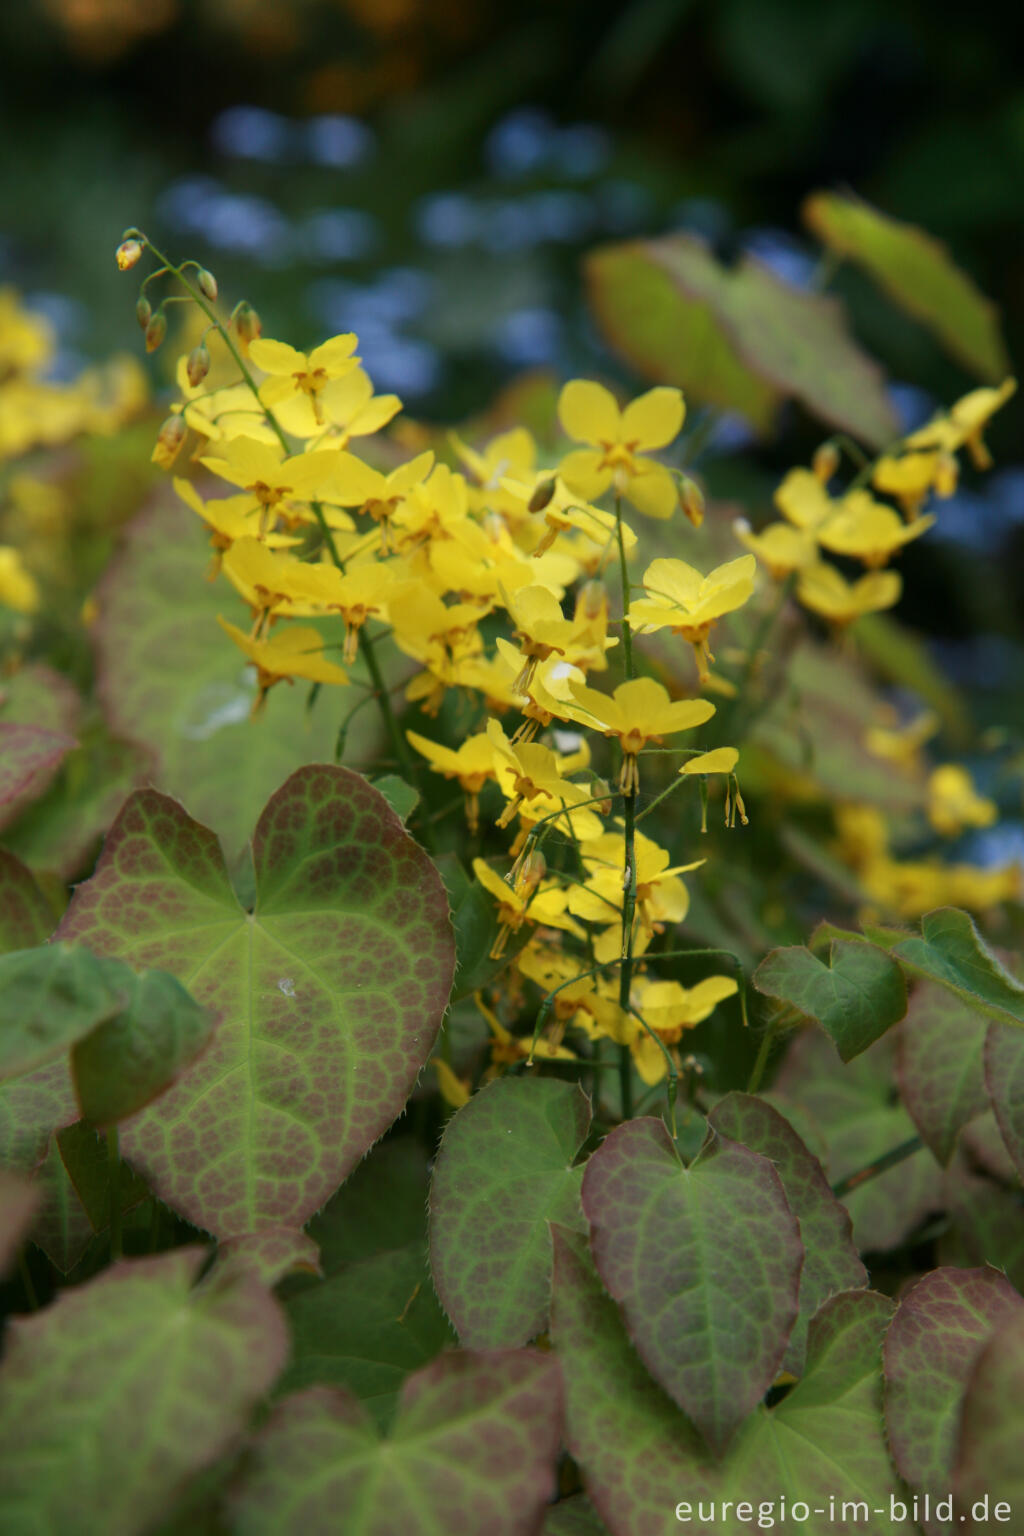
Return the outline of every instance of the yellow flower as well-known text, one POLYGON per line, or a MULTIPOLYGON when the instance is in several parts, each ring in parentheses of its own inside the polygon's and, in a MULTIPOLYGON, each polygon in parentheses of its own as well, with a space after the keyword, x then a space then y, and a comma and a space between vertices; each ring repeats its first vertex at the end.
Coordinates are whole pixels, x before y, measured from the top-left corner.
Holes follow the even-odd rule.
POLYGON ((282 680, 290 682, 297 677, 320 683, 346 685, 349 680, 345 670, 323 657, 323 638, 315 628, 300 626, 289 627, 271 640, 254 639, 218 615, 218 623, 257 668, 258 695, 253 713, 260 708, 269 689, 282 680))
POLYGON ((396 394, 375 395, 371 379, 361 367, 355 367, 343 377, 324 389, 319 396, 321 410, 328 424, 319 441, 325 440, 333 446, 344 448, 352 438, 373 435, 387 425, 402 408, 402 402, 396 394))
POLYGON ((563 765, 556 754, 539 743, 522 741, 516 744, 510 743, 497 720, 491 719, 487 723, 487 735, 493 750, 497 779, 509 803, 495 825, 502 827, 508 825, 523 806, 528 806, 533 820, 561 808, 570 809, 590 799, 589 791, 583 786, 575 784, 563 777, 563 765))
POLYGON ((473 872, 483 888, 498 901, 499 931, 491 951, 491 958, 500 958, 507 947, 508 938, 526 922, 563 930, 582 940, 586 934, 567 912, 565 892, 554 886, 544 887, 545 862, 542 855, 533 853, 519 868, 514 886, 504 880, 482 859, 473 859, 473 872))
POLYGON ((0 546, 0 604, 18 613, 27 614, 35 612, 39 606, 40 596, 38 585, 34 578, 24 565, 19 551, 11 546, 0 546))
POLYGON ((820 544, 833 553, 858 559, 869 568, 881 567, 906 544, 927 531, 935 522, 935 515, 919 516, 907 524, 890 508, 877 501, 865 490, 857 490, 850 493, 837 504, 836 514, 815 531, 820 544))
POLYGON ((811 470, 795 467, 789 471, 774 495, 775 504, 786 519, 797 527, 813 531, 833 513, 833 504, 820 478, 811 470))
POLYGON ((325 486, 334 466, 334 454, 322 451, 285 456, 281 449, 245 436, 239 436, 223 442, 218 453, 203 456, 200 462, 218 476, 246 491, 253 499, 253 503, 272 513, 285 510, 295 500, 304 502, 316 497, 325 486))
POLYGON ((572 716, 586 725, 596 724, 607 736, 618 738, 623 755, 619 784, 625 794, 635 794, 639 784, 637 755, 650 741, 661 742, 664 737, 705 723, 715 712, 715 706, 708 701, 700 699, 672 701, 664 687, 651 678, 636 678, 619 685, 610 697, 586 686, 574 685, 572 690, 577 704, 572 716))
MULTIPOLYGON (((607 929, 595 942, 595 959, 599 964, 615 958, 621 947, 621 924, 625 892, 623 882, 625 843, 622 833, 608 832, 584 844, 583 861, 588 874, 585 885, 571 887, 567 905, 573 915, 607 929)), ((636 868, 636 922, 638 929, 634 943, 634 953, 641 953, 655 933, 661 932, 664 924, 681 922, 689 910, 689 896, 685 885, 679 876, 699 868, 705 861, 701 859, 679 866, 670 865, 670 854, 656 842, 637 832, 634 841, 636 868)))
POLYGON ((939 450, 924 452, 910 452, 899 456, 883 455, 876 463, 872 472, 872 483, 875 488, 897 500, 907 520, 911 522, 917 517, 920 507, 932 488, 949 493, 956 487, 949 483, 946 461, 939 450))
MULTIPOLYGON (((637 1006, 648 1026, 668 1045, 673 1045, 681 1039, 683 1032, 708 1018, 720 1002, 737 993, 739 983, 733 978, 719 975, 706 978, 690 989, 674 981, 645 981, 638 986, 637 1006)), ((649 1086, 655 1085, 667 1075, 664 1053, 638 1022, 631 1045, 632 1056, 641 1079, 649 1086)))
POLYGON ((326 425, 331 404, 330 386, 350 373, 361 360, 354 355, 357 339, 353 333, 331 338, 306 354, 282 342, 260 337, 249 343, 249 356, 254 365, 268 376, 259 387, 260 400, 274 412, 285 431, 301 437, 311 437, 326 425))
POLYGON ((373 561, 353 564, 344 572, 329 563, 304 563, 301 568, 303 579, 297 580, 292 589, 293 596, 300 602, 304 600, 319 609, 338 612, 344 620, 347 631, 342 660, 350 664, 356 660, 361 628, 370 617, 384 617, 396 586, 395 572, 390 566, 373 561))
MULTIPOLYGON (((521 501, 527 513, 543 519, 546 529, 538 543, 533 546, 531 553, 534 558, 540 558, 562 533, 576 529, 597 545, 607 545, 616 535, 616 520, 614 516, 583 501, 566 484, 561 477, 539 472, 531 483, 509 478, 502 479, 502 487, 521 501), (542 495, 544 499, 540 508, 533 505, 542 495)), ((623 523, 623 543, 628 553, 636 544, 636 534, 623 523)))
POLYGON ((927 813, 932 826, 942 835, 951 837, 959 835, 966 827, 981 828, 991 826, 998 818, 998 809, 994 802, 979 795, 975 789, 970 774, 960 765, 947 764, 936 767, 930 775, 927 784, 927 813))
POLYGON ((871 726, 865 731, 864 746, 873 755, 909 771, 922 772, 921 747, 939 731, 940 720, 933 712, 925 711, 901 726, 894 710, 885 716, 885 723, 871 726))
POLYGON ((730 747, 721 747, 690 758, 678 772, 683 775, 730 774, 734 772, 739 756, 737 749, 730 747))
POLYGON ((392 518, 405 501, 426 479, 435 464, 432 450, 425 452, 385 474, 368 466, 352 453, 343 451, 333 456, 333 470, 325 487, 326 498, 343 506, 355 508, 369 515, 382 529, 382 547, 385 553, 391 548, 390 527, 392 518))
POLYGON ((1016 392, 1017 384, 1015 378, 1007 378, 998 388, 984 387, 971 391, 955 403, 946 417, 940 417, 906 439, 906 446, 913 448, 938 447, 953 451, 965 445, 976 468, 982 470, 990 468, 993 461, 983 439, 983 430, 992 416, 1016 392))
POLYGON ((796 527, 786 522, 773 522, 755 533, 746 519, 740 518, 734 521, 733 530, 739 541, 760 560, 774 580, 783 580, 794 571, 813 563, 817 556, 817 546, 811 530, 796 527))
POLYGON ((456 778, 464 791, 468 826, 471 833, 477 833, 479 822, 479 793, 487 781, 496 777, 495 750, 487 734, 480 733, 466 739, 455 750, 410 731, 406 731, 407 738, 417 752, 426 758, 432 770, 449 779, 456 778))
POLYGON ((677 559, 656 559, 648 567, 642 580, 648 599, 634 601, 629 608, 630 622, 638 632, 647 633, 667 626, 693 646, 702 683, 708 679, 708 664, 714 660, 708 644, 710 630, 720 617, 741 607, 752 595, 756 563, 753 555, 747 555, 715 568, 706 577, 693 567, 677 559))
POLYGON ((502 481, 509 476, 517 480, 533 476, 537 454, 534 438, 526 428, 518 427, 493 437, 481 451, 468 446, 455 432, 449 434, 452 445, 471 477, 469 499, 471 508, 478 513, 488 509, 502 513, 514 521, 520 521, 527 513, 520 500, 502 488, 502 481))
POLYGON ((559 602, 547 588, 538 585, 528 587, 508 599, 507 607, 514 626, 513 638, 518 642, 522 668, 513 686, 517 692, 527 693, 538 663, 555 654, 563 657, 579 637, 579 627, 576 622, 564 619, 559 602))
POLYGON ((886 609, 898 603, 902 588, 901 578, 896 571, 872 571, 849 584, 834 566, 822 561, 802 571, 798 579, 797 596, 802 604, 836 626, 845 626, 864 614, 886 609))
POLYGON ((563 387, 558 404, 559 418, 567 437, 591 446, 568 453, 559 467, 562 477, 575 493, 591 501, 613 485, 617 494, 624 494, 639 511, 659 519, 670 518, 678 503, 676 483, 667 468, 637 450, 663 449, 679 435, 686 413, 681 391, 663 386, 652 389, 621 410, 610 392, 596 381, 574 380, 563 387))
POLYGON ((289 547, 299 542, 295 536, 279 533, 259 533, 258 522, 253 518, 256 505, 249 494, 214 499, 204 502, 190 482, 180 477, 173 477, 174 489, 182 501, 206 523, 210 530, 210 542, 217 556, 212 575, 219 568, 220 556, 239 539, 257 537, 270 549, 289 547))

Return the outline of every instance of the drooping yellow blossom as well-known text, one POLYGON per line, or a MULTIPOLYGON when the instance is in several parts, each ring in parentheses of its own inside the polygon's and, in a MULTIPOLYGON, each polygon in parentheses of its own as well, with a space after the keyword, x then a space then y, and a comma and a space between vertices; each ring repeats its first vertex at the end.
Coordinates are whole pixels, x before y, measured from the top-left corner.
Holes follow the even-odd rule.
POLYGON ((516 967, 521 974, 534 982, 545 993, 555 993, 551 1006, 552 1017, 563 1027, 569 1024, 582 1029, 590 1039, 609 1037, 625 1045, 633 1035, 632 1022, 618 1005, 618 982, 612 978, 584 974, 589 967, 583 960, 562 950, 553 948, 533 938, 516 957, 516 967))
POLYGON ((798 528, 787 522, 773 522, 755 533, 747 519, 739 518, 732 523, 735 537, 765 566, 773 580, 781 581, 795 571, 813 563, 817 556, 817 544, 811 531, 798 528))
POLYGON ((239 539, 256 537, 270 549, 286 548, 300 542, 296 536, 281 533, 260 531, 257 510, 258 505, 248 493, 230 497, 217 498, 204 502, 190 481, 175 476, 173 480, 174 489, 182 501, 206 523, 210 531, 210 542, 216 556, 213 574, 220 568, 220 556, 239 539))
POLYGON ((575 784, 563 776, 563 765, 556 754, 541 744, 523 741, 514 744, 508 740, 498 721, 492 719, 487 722, 487 735, 493 751, 498 782, 509 802, 496 824, 499 828, 508 825, 523 806, 528 804, 534 811, 536 820, 537 802, 541 803, 539 814, 577 806, 591 798, 585 786, 575 784))
POLYGON ((269 514, 287 513, 290 503, 306 501, 319 495, 333 469, 335 455, 322 451, 285 456, 280 448, 242 435, 220 443, 218 452, 202 456, 201 463, 221 478, 245 491, 269 514))
POLYGON ((836 567, 822 561, 802 571, 798 577, 797 596, 802 604, 837 627, 845 626, 865 614, 886 609, 898 602, 903 587, 898 571, 871 571, 852 583, 847 582, 836 567))
POLYGON ((307 578, 304 563, 291 555, 271 551, 265 542, 253 537, 245 536, 234 541, 223 557, 221 569, 250 608, 258 628, 266 616, 297 598, 303 591, 307 578))
POLYGON ((877 461, 872 471, 872 483, 875 489, 893 497, 899 504, 907 520, 911 522, 917 518, 921 506, 933 488, 939 495, 950 495, 955 488, 956 480, 955 459, 951 472, 948 449, 905 453, 900 456, 884 455, 877 461))
POLYGON ((870 569, 881 568, 906 544, 927 531, 935 522, 934 515, 918 516, 909 523, 904 522, 892 509, 877 501, 866 490, 855 490, 838 502, 835 515, 815 531, 821 545, 832 553, 857 559, 870 569))
MULTIPOLYGON (((587 873, 586 884, 569 889, 568 904, 571 914, 606 929, 594 942, 595 959, 601 964, 613 959, 621 952, 621 929, 625 890, 623 879, 625 842, 623 834, 614 830, 584 844, 583 860, 587 873)), ((682 922, 689 909, 689 893, 679 876, 702 866, 704 859, 672 866, 669 852, 653 840, 637 832, 634 843, 636 863, 636 931, 633 952, 641 954, 655 933, 661 932, 665 924, 682 922)))
POLYGON ((646 456, 646 451, 665 448, 679 435, 685 416, 684 398, 678 389, 659 386, 642 395, 621 410, 609 390, 594 381, 574 380, 564 386, 558 402, 559 419, 568 437, 589 447, 570 452, 562 461, 558 471, 573 492, 591 501, 612 487, 646 515, 663 520, 671 517, 678 503, 676 482, 665 466, 646 456))
POLYGON ((494 436, 482 450, 474 449, 453 432, 450 437, 453 447, 469 474, 469 506, 475 512, 493 511, 505 516, 514 524, 529 516, 520 498, 503 488, 503 481, 509 477, 516 481, 529 479, 534 473, 537 455, 536 443, 527 428, 518 427, 494 436))
POLYGON ((743 606, 752 594, 756 563, 753 555, 746 555, 715 568, 706 576, 679 559, 657 559, 648 566, 642 579, 647 598, 632 602, 629 609, 630 622, 638 633, 646 633, 667 627, 693 645, 701 681, 707 681, 709 663, 714 660, 708 642, 710 631, 719 618, 743 606))
MULTIPOLYGON (((636 987, 637 1007, 645 1022, 668 1047, 676 1044, 684 1033, 709 1017, 719 1003, 739 992, 735 978, 718 975, 709 977, 689 989, 675 981, 641 980, 636 987)), ((665 1055, 658 1045, 637 1020, 637 1029, 631 1044, 632 1059, 641 1078, 649 1087, 655 1085, 667 1075, 665 1055)))
POLYGON ((357 366, 361 359, 354 355, 358 339, 353 333, 332 337, 306 354, 283 342, 260 337, 249 343, 249 358, 254 365, 267 375, 259 389, 260 399, 271 410, 285 431, 302 438, 314 436, 330 422, 333 403, 332 388, 357 366))
POLYGON ((649 678, 636 678, 620 684, 611 696, 579 684, 572 686, 576 705, 572 717, 584 724, 597 726, 607 736, 618 738, 623 756, 619 784, 624 794, 635 794, 639 785, 637 755, 651 741, 661 743, 665 737, 704 724, 715 712, 715 706, 703 698, 672 701, 664 686, 649 678))
POLYGON ((449 779, 456 778, 464 792, 467 821, 471 833, 476 834, 479 824, 479 794, 485 783, 497 776, 493 744, 486 733, 479 733, 464 740, 455 750, 410 731, 406 731, 407 738, 414 748, 429 762, 431 769, 449 779))
MULTIPOLYGON (((746 810, 735 774, 735 770, 739 755, 737 748, 723 747, 690 758, 679 770, 681 776, 698 777, 722 774, 733 781, 726 786, 725 803, 725 822, 728 827, 734 826, 736 815, 740 818, 742 825, 748 825, 746 810)), ((706 796, 702 796, 702 834, 707 832, 706 809, 706 796)))
POLYGON ((967 770, 958 764, 945 764, 934 768, 927 781, 927 814, 932 826, 944 836, 955 837, 968 828, 984 828, 992 825, 998 819, 998 808, 993 801, 978 794, 967 770))
POLYGON ((492 1077, 498 1068, 535 1057, 546 1060, 577 1061, 575 1053, 562 1045, 560 1039, 563 1027, 557 1022, 533 1044, 531 1036, 516 1036, 501 1023, 493 1009, 487 1006, 480 992, 474 992, 473 997, 474 1004, 491 1031, 491 1066, 484 1078, 492 1077))
POLYGON ((296 678, 322 683, 345 685, 349 681, 347 673, 323 655, 323 638, 316 629, 308 626, 289 626, 272 639, 264 640, 252 638, 218 615, 218 623, 257 668, 258 693, 253 712, 260 708, 269 689, 282 680, 290 682, 296 678))
POLYGON ((538 663, 555 654, 565 657, 579 635, 579 627, 576 622, 565 619, 559 602, 549 590, 540 586, 530 586, 509 597, 507 607, 514 626, 513 637, 518 644, 522 667, 514 685, 518 693, 527 693, 538 663))
POLYGON ((343 451, 333 455, 333 470, 325 489, 325 495, 330 501, 366 512, 382 529, 382 548, 385 553, 391 548, 390 528, 392 519, 407 497, 426 480, 434 465, 433 451, 424 452, 386 474, 372 468, 350 452, 343 451))
POLYGON ((937 447, 953 451, 965 445, 976 469, 985 470, 991 467, 993 460, 983 438, 984 429, 994 413, 1011 398, 1017 387, 1016 379, 1006 378, 999 387, 984 387, 971 391, 955 403, 946 416, 941 416, 909 436, 905 443, 910 449, 937 447))
POLYGON ((546 867, 542 854, 534 853, 520 865, 514 886, 504 880, 482 859, 474 859, 472 867, 477 880, 498 903, 499 931, 491 951, 491 958, 499 959, 504 953, 510 936, 521 928, 524 922, 568 931, 578 938, 584 938, 584 932, 568 913, 565 892, 557 886, 543 884, 546 867))
POLYGON ((18 613, 29 614, 37 611, 40 601, 40 594, 37 582, 25 566, 18 550, 11 546, 0 546, 0 604, 18 613))
POLYGON ((349 664, 355 661, 362 628, 370 617, 386 618, 389 602, 396 590, 396 573, 390 566, 374 561, 353 564, 343 572, 335 566, 324 562, 304 564, 305 582, 301 589, 293 588, 294 595, 299 602, 305 602, 320 610, 339 613, 345 622, 346 636, 342 660, 349 664))

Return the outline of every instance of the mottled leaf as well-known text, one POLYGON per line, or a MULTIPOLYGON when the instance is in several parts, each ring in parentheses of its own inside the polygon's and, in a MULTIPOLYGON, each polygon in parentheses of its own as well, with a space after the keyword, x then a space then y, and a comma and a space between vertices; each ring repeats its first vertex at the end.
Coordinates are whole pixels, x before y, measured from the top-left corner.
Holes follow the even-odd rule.
POLYGON ((868 1285, 868 1275, 853 1246, 850 1214, 832 1194, 822 1167, 784 1116, 760 1098, 732 1092, 715 1105, 708 1122, 719 1133, 770 1160, 780 1179, 790 1208, 798 1220, 805 1255, 799 1284, 799 1314, 782 1363, 785 1370, 799 1377, 803 1371, 809 1322, 830 1295, 868 1285))
POLYGON ((648 1369, 696 1424, 714 1450, 722 1452, 736 1428, 768 1388, 778 1370, 797 1316, 797 1295, 803 1254, 798 1223, 789 1207, 779 1176, 767 1159, 719 1135, 712 1136, 690 1168, 684 1167, 662 1121, 644 1117, 618 1126, 589 1160, 583 1180, 583 1208, 591 1227, 591 1245, 600 1278, 621 1307, 631 1338, 648 1369))
POLYGON ((253 838, 258 902, 250 915, 236 901, 216 837, 167 797, 145 790, 131 798, 108 837, 96 875, 77 890, 59 932, 103 952, 170 969, 215 1016, 215 1033, 208 1049, 166 1094, 122 1128, 122 1148, 162 1199, 195 1223, 225 1237, 304 1221, 320 1206, 401 1109, 434 1040, 448 996, 454 959, 444 893, 432 866, 382 797, 355 772, 327 766, 299 770, 271 797, 253 838))
MULTIPOLYGON (((961 1128, 987 1106, 982 1055, 990 1020, 955 995, 934 984, 922 983, 913 990, 906 1015, 896 1034, 899 1080, 903 1100, 926 1144, 944 1166, 950 1162, 961 1128)), ((1021 1035, 1022 1058, 1024 1062, 1024 1039, 1021 1035)))
POLYGON ((1011 369, 1001 334, 997 309, 955 263, 944 245, 921 229, 888 216, 852 195, 819 192, 805 200, 802 216, 817 237, 834 252, 861 265, 900 306, 930 329, 951 355, 983 380, 997 384, 1011 369))
MULTIPOLYGON (((110 1160, 106 1139, 100 1136, 92 1126, 82 1120, 58 1130, 55 1138, 60 1157, 70 1181, 85 1211, 93 1231, 98 1233, 109 1227, 111 1209, 110 1160)), ((122 1214, 132 1210, 149 1196, 148 1186, 122 1158, 120 1165, 118 1183, 122 1214)))
POLYGON ((274 687, 258 716, 250 719, 256 688, 243 657, 218 629, 217 615, 235 616, 238 601, 226 583, 205 580, 210 554, 198 520, 184 507, 176 503, 150 507, 130 525, 96 592, 101 617, 94 629, 99 691, 111 730, 142 745, 156 757, 151 783, 184 801, 199 820, 215 827, 231 857, 242 847, 265 801, 290 772, 304 763, 331 761, 340 718, 352 706, 339 689, 325 689, 312 713, 307 712, 305 687, 274 687))
POLYGON ((50 731, 31 725, 12 723, 0 719, 0 827, 6 826, 30 803, 44 792, 65 754, 77 745, 75 739, 63 733, 50 731))
POLYGON ((6 723, 17 723, 71 736, 77 735, 82 713, 82 701, 73 683, 46 663, 28 662, 0 681, 0 720, 6 723))
POLYGON ((1013 1285, 1024 1291, 1024 1193, 1017 1182, 1009 1186, 971 1167, 958 1151, 945 1175, 943 1192, 948 1224, 939 1241, 940 1261, 960 1266, 986 1264, 1003 1271, 1013 1285))
POLYGON ((280 1384, 281 1393, 320 1384, 347 1388, 362 1401, 381 1429, 391 1422, 404 1379, 456 1341, 432 1289, 423 1243, 413 1245, 352 1263, 323 1282, 305 1288, 288 1299, 287 1310, 293 1344, 293 1359, 280 1384))
POLYGON ((941 908, 925 915, 921 921, 921 936, 903 937, 892 945, 892 954, 910 971, 947 988, 973 1006, 981 1009, 1001 1022, 1024 1026, 1024 986, 1009 973, 983 941, 970 914, 955 908, 941 908))
POLYGON ((316 1276, 321 1274, 318 1247, 314 1240, 301 1230, 287 1227, 264 1228, 256 1233, 228 1239, 218 1246, 217 1265, 221 1272, 236 1273, 244 1271, 253 1274, 266 1286, 272 1287, 286 1276, 298 1271, 316 1276))
POLYGON ((411 1377, 403 1388, 397 1418, 386 1440, 381 1440, 367 1411, 353 1394, 341 1388, 315 1387, 281 1401, 256 1441, 254 1463, 243 1479, 235 1502, 233 1530, 240 1536, 278 1536, 285 1531, 303 1532, 303 1536, 336 1536, 340 1511, 345 1511, 345 1536, 480 1536, 534 1536, 555 1483, 554 1464, 560 1437, 561 1407, 557 1365, 550 1357, 531 1351, 446 1354, 411 1377))
POLYGON ((65 1052, 73 1043, 127 1006, 132 976, 129 967, 97 956, 82 945, 55 943, 0 955, 0 1081, 28 1073, 65 1052))
MULTIPOLYGON (((915 1126, 894 1093, 894 1039, 888 1034, 850 1064, 842 1064, 824 1033, 807 1029, 792 1043, 774 1082, 775 1089, 813 1115, 828 1140, 828 1177, 834 1185, 914 1137, 915 1126)), ((900 1163, 849 1192, 842 1198, 853 1219, 854 1239, 860 1252, 895 1248, 929 1212, 942 1208, 941 1173, 930 1152, 923 1148, 900 1163)))
MULTIPOLYGON (((933 1501, 949 1493, 962 1400, 974 1363, 992 1335, 1014 1312, 1024 1312, 1024 1303, 1001 1273, 992 1269, 938 1269, 922 1278, 902 1295, 884 1345, 885 1409, 890 1448, 900 1474, 918 1493, 929 1493, 933 1501)), ((928 1525, 928 1534, 951 1531, 952 1525, 933 1520, 928 1525)))
MULTIPOLYGON (((588 260, 591 303, 606 335, 641 372, 661 382, 680 384, 700 399, 742 411, 737 385, 743 386, 743 372, 751 374, 770 391, 797 399, 812 415, 877 447, 889 442, 899 429, 880 368, 851 337, 842 307, 835 298, 791 286, 754 258, 746 257, 725 268, 697 236, 676 234, 598 250, 588 260), (703 353, 712 363, 710 376, 718 387, 714 396, 699 374, 703 353)), ((770 407, 765 395, 751 395, 746 385, 747 413, 762 430, 768 423, 770 407)))
POLYGON ((417 1139, 408 1135, 392 1135, 371 1150, 324 1209, 313 1218, 306 1228, 319 1247, 324 1274, 332 1275, 345 1263, 402 1248, 415 1241, 425 1246, 429 1167, 428 1155, 417 1139))
POLYGON ((0 955, 15 950, 28 949, 44 943, 54 929, 56 918, 41 890, 24 864, 6 849, 0 848, 0 955))
POLYGON ((1024 1181, 1024 1034, 992 1020, 984 1045, 984 1074, 985 1084, 1004 1142, 1020 1178, 1024 1181))
POLYGON ((71 1081, 69 1057, 61 1057, 25 1075, 0 1084, 0 1166, 25 1172, 32 1172, 46 1156, 51 1134, 54 1130, 71 1124, 79 1118, 71 1081))
POLYGON ((123 1007, 74 1044, 71 1059, 76 1092, 83 1117, 97 1125, 109 1125, 137 1112, 166 1090, 197 1057, 209 1041, 213 1021, 208 1011, 196 1002, 178 979, 166 971, 146 971, 131 978, 132 985, 123 1007))
POLYGON ((591 1105, 578 1085, 551 1078, 501 1078, 474 1095, 448 1122, 430 1185, 430 1260, 438 1294, 464 1345, 483 1348, 522 1345, 546 1326, 550 1296, 551 1252, 548 1221, 585 1231, 580 1202, 581 1169, 573 1164, 590 1126, 591 1105))
POLYGON ((246 1425, 250 1412, 277 1376, 287 1354, 287 1336, 280 1310, 264 1288, 248 1275, 192 1287, 206 1251, 192 1247, 149 1259, 118 1264, 87 1284, 66 1291, 45 1311, 9 1324, 7 1352, 0 1373, 0 1527, 9 1532, 74 1531, 77 1536, 132 1536, 154 1524, 186 1477, 214 1461, 246 1425))
POLYGON ((990 1340, 975 1363, 964 1399, 956 1466, 953 1483, 959 1507, 965 1518, 956 1527, 967 1536, 979 1536, 992 1530, 995 1516, 1008 1531, 1024 1506, 1024 1460, 1020 1454, 1024 1438, 1024 1314, 1017 1308, 990 1340))
POLYGON ((861 1053, 904 1015, 907 1005, 906 986, 899 966, 882 950, 868 943, 831 939, 822 958, 802 945, 775 949, 759 965, 752 980, 759 991, 793 1006, 802 1014, 820 1023, 832 1038, 844 1062, 861 1053))
POLYGON ((0 1276, 5 1275, 12 1264, 19 1248, 31 1223, 40 1198, 40 1190, 22 1175, 0 1169, 0 1276))

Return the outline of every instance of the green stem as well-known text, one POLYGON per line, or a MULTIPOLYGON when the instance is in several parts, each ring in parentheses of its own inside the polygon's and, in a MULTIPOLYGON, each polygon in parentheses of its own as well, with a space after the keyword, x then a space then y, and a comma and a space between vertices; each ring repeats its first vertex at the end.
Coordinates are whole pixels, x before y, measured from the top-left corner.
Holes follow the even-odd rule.
POLYGON ((747 1086, 746 1093, 755 1095, 763 1079, 776 1033, 777 1020, 772 1020, 767 1026, 762 1037, 759 1050, 747 1086))
POLYGON ((119 1134, 116 1124, 108 1129, 106 1138, 107 1142, 110 1191, 110 1254, 112 1262, 122 1258, 121 1191, 120 1172, 119 1134))
POLYGON ((832 1185, 832 1191, 837 1198, 842 1198, 850 1192, 908 1158, 921 1148, 923 1143, 919 1136, 914 1136, 905 1141, 861 1169, 832 1185))
POLYGON ((661 1051, 665 1061, 668 1075, 666 1088, 667 1098, 668 1122, 673 1141, 677 1138, 676 1107, 678 1088, 678 1071, 672 1056, 665 1043, 647 1022, 642 1015, 634 1006, 629 1011, 640 1023, 661 1051))

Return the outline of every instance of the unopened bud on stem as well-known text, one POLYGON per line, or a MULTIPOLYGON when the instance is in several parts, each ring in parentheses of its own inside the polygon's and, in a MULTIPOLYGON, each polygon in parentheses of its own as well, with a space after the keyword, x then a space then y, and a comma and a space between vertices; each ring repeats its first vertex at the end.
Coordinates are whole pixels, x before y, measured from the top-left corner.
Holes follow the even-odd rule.
POLYGON ((823 486, 828 484, 839 468, 840 458, 839 449, 833 441, 829 440, 819 446, 812 457, 812 470, 815 476, 823 486))
POLYGON ((197 273, 196 284, 203 296, 211 302, 216 301, 218 294, 218 286, 215 277, 208 269, 200 268, 197 273))
POLYGON ((141 328, 145 331, 148 326, 153 313, 150 301, 142 294, 137 301, 136 312, 137 320, 141 328))
POLYGON ((167 324, 165 315, 162 310, 152 315, 146 327, 145 336, 145 343, 147 352, 153 352, 160 346, 166 336, 167 324))
POLYGON ((139 240, 131 237, 122 241, 115 252, 118 269, 125 272, 137 264, 143 253, 143 247, 139 240))
POLYGON ((211 364, 210 354, 204 343, 200 343, 189 354, 186 365, 186 369, 189 385, 195 389, 206 377, 209 372, 211 364))
POLYGON ((705 499, 702 491, 698 483, 688 476, 683 476, 679 489, 679 502, 685 516, 695 528, 700 528, 704 520, 705 512, 705 499))
POLYGON ((182 415, 177 413, 169 416, 162 424, 150 460, 166 470, 172 466, 184 442, 187 432, 186 424, 182 415))

